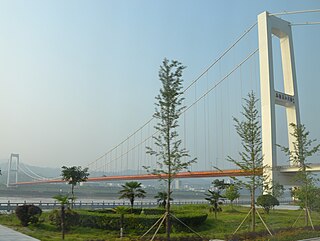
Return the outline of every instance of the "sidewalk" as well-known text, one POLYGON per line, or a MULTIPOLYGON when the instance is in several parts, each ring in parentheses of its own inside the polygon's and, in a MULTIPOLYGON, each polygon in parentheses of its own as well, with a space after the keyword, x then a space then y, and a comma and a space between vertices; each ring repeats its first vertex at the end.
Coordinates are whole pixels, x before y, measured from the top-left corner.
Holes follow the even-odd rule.
POLYGON ((20 233, 16 231, 1 225, 0 226, 0 241, 40 241, 40 240, 33 238, 24 234, 20 233))

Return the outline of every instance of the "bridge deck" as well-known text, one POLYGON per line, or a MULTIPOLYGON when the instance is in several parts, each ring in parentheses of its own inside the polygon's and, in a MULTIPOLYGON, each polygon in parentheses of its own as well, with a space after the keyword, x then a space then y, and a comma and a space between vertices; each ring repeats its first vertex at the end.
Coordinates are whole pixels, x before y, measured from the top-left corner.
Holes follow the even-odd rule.
MULTIPOLYGON (((242 176, 248 176, 252 175, 252 171, 248 171, 236 169, 231 169, 229 170, 223 170, 201 171, 181 172, 177 174, 175 178, 196 178, 215 177, 219 177, 242 176)), ((166 178, 166 175, 144 174, 137 175, 117 175, 111 176, 93 177, 89 177, 87 181, 90 182, 113 181, 122 180, 149 180, 162 178, 166 178)), ((50 179, 46 180, 41 180, 26 182, 19 182, 13 185, 30 185, 48 183, 61 183, 66 182, 61 179, 50 179)), ((274 168, 283 173, 294 173, 299 171, 299 166, 279 166, 274 168)), ((320 172, 320 164, 310 164, 306 171, 320 172)), ((257 172, 258 175, 262 175, 262 169, 257 172)))
MULTIPOLYGON (((181 172, 176 175, 176 178, 194 178, 217 177, 240 176, 248 176, 252 175, 252 171, 237 170, 231 169, 233 170, 223 170, 205 171, 185 172, 181 172)), ((149 180, 153 179, 166 178, 166 175, 145 174, 142 174, 138 175, 119 175, 111 176, 93 177, 89 177, 87 181, 90 182, 113 181, 120 180, 149 180)), ((48 183, 59 183, 66 182, 60 179, 48 179, 50 180, 45 180, 26 182, 19 182, 15 184, 18 185, 30 185, 48 183)), ((258 170, 258 175, 262 175, 262 170, 258 170)))
MULTIPOLYGON (((280 166, 278 167, 280 172, 285 173, 293 173, 298 172, 300 167, 298 166, 280 166)), ((318 164, 312 163, 314 164, 309 164, 307 170, 307 171, 312 172, 320 172, 320 164, 318 164)))

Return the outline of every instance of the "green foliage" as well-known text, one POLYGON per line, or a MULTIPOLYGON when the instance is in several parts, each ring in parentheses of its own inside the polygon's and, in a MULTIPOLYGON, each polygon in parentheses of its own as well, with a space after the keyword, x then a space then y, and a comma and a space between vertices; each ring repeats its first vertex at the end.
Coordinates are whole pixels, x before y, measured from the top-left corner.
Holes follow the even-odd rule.
POLYGON ((235 122, 235 126, 237 133, 241 139, 242 150, 243 151, 239 152, 240 156, 240 160, 232 158, 228 155, 228 160, 233 163, 237 166, 242 170, 252 172, 252 176, 246 176, 244 181, 239 179, 233 178, 237 181, 237 185, 241 186, 245 188, 250 191, 251 201, 252 214, 251 218, 252 224, 252 231, 255 231, 256 224, 255 199, 255 193, 258 187, 262 187, 263 181, 263 176, 259 175, 263 167, 262 143, 261 136, 261 126, 259 120, 259 114, 255 104, 259 101, 258 100, 253 92, 248 94, 248 99, 244 99, 245 103, 243 106, 243 113, 242 111, 243 120, 241 121, 236 118, 233 118, 235 122))
POLYGON ((86 182, 88 178, 89 174, 88 172, 88 168, 81 169, 83 168, 80 166, 74 166, 70 167, 62 166, 62 173, 61 171, 62 178, 63 180, 68 181, 72 188, 72 196, 74 199, 74 188, 78 183, 82 182, 86 182))
MULTIPOLYGON (((118 230, 119 228, 120 214, 107 214, 95 213, 84 211, 79 211, 79 225, 86 227, 97 228, 112 230, 118 230)), ((131 215, 126 215, 124 222, 124 228, 127 230, 134 230, 139 233, 147 230, 159 219, 159 215, 135 215, 129 214, 131 215)), ((207 219, 207 214, 197 213, 189 213, 185 214, 178 214, 177 217, 182 221, 189 226, 194 227, 201 225, 207 219)), ((183 225, 177 221, 173 221, 173 226, 177 230, 184 230, 183 225)))
POLYGON ((70 195, 64 195, 58 194, 60 195, 53 196, 53 199, 57 200, 60 204, 60 205, 69 206, 70 202, 70 200, 71 200, 73 199, 68 196, 70 195))
POLYGON ((229 200, 230 200, 231 204, 232 204, 234 200, 240 197, 240 193, 239 192, 238 187, 232 184, 233 185, 231 185, 227 188, 224 196, 229 200))
MULTIPOLYGON (((64 227, 67 231, 68 230, 73 226, 75 226, 79 224, 79 214, 76 212, 70 209, 66 209, 64 213, 65 217, 64 222, 64 227)), ((48 219, 50 222, 50 224, 55 225, 60 231, 61 227, 61 211, 59 210, 52 210, 49 214, 48 219)))
POLYGON ((23 206, 18 206, 15 211, 15 213, 18 218, 19 219, 22 226, 27 226, 31 223, 33 224, 37 224, 39 221, 39 217, 41 216, 42 212, 41 208, 38 207, 33 205, 21 205, 23 206))
POLYGON ((272 196, 274 196, 276 198, 280 198, 284 193, 284 186, 277 182, 274 182, 273 186, 271 188, 271 192, 272 196))
POLYGON ((229 156, 228 160, 233 163, 237 166, 242 170, 249 171, 254 175, 245 177, 246 181, 241 181, 237 178, 238 184, 248 189, 251 193, 258 188, 262 186, 263 178, 259 175, 258 175, 263 167, 262 145, 261 136, 261 127, 259 123, 259 115, 258 111, 256 107, 258 100, 253 92, 248 94, 248 99, 244 99, 245 101, 245 105, 243 105, 243 121, 238 120, 237 118, 233 118, 235 122, 235 126, 237 133, 241 139, 241 143, 243 150, 239 153, 242 160, 234 159, 229 156))
POLYGON ((275 197, 270 194, 266 194, 264 195, 260 195, 257 199, 257 205, 262 206, 267 214, 269 214, 270 209, 274 207, 279 205, 279 201, 275 197))
POLYGON ((165 210, 161 208, 146 208, 148 209, 143 209, 143 214, 148 215, 160 215, 164 214, 165 210))
POLYGON ((221 192, 229 187, 231 184, 225 182, 225 180, 223 180, 215 179, 212 183, 214 186, 216 188, 221 192))
POLYGON ((96 209, 88 210, 88 212, 100 213, 111 214, 115 213, 115 210, 114 209, 110 209, 106 208, 108 209, 96 209))
MULTIPOLYGON (((113 207, 112 211, 117 214, 128 214, 130 213, 130 209, 128 207, 122 206, 118 206, 114 208, 113 207)), ((141 209, 139 213, 140 215, 141 211, 141 209)))
POLYGON ((293 196, 297 203, 301 208, 305 208, 306 202, 307 200, 305 199, 308 199, 309 209, 313 210, 320 211, 320 188, 314 185, 311 185, 307 187, 306 186, 296 187, 298 188, 293 188, 291 191, 292 196, 293 196))
POLYGON ((210 203, 210 212, 213 211, 214 211, 215 215, 215 218, 217 218, 217 212, 222 211, 222 210, 219 206, 219 199, 222 197, 219 190, 216 191, 212 190, 208 190, 208 193, 204 194, 208 197, 204 198, 210 203))
MULTIPOLYGON (((159 78, 162 84, 159 95, 156 98, 156 109, 153 116, 157 121, 155 128, 157 130, 157 134, 153 136, 156 148, 147 147, 147 153, 156 156, 157 160, 156 164, 158 166, 150 171, 150 167, 144 167, 150 172, 156 175, 167 183, 167 192, 166 210, 168 214, 170 213, 171 185, 173 180, 179 172, 188 168, 196 160, 185 160, 190 156, 185 147, 181 147, 182 142, 178 134, 177 128, 179 127, 178 120, 186 107, 181 105, 184 99, 182 96, 183 92, 182 80, 182 74, 185 67, 179 62, 175 60, 169 61, 168 59, 164 59, 159 71, 159 78)), ((169 215, 168 215, 166 221, 168 240, 170 239, 170 229, 171 227, 169 215)))
MULTIPOLYGON (((166 206, 167 201, 168 197, 167 192, 165 191, 161 191, 157 193, 158 194, 153 197, 157 199, 157 204, 158 202, 159 207, 161 207, 165 208, 166 206)), ((170 196, 170 201, 174 200, 171 197, 170 196)))
POLYGON ((320 144, 313 146, 313 145, 316 140, 309 140, 309 133, 303 124, 297 124, 291 123, 290 126, 294 132, 290 133, 294 140, 292 143, 292 150, 288 147, 279 146, 284 153, 289 157, 289 161, 294 165, 299 167, 299 170, 295 176, 295 180, 300 187, 294 195, 299 198, 300 202, 299 201, 300 206, 306 208, 305 217, 305 224, 308 225, 309 216, 308 211, 311 207, 313 203, 316 198, 315 193, 311 191, 314 190, 315 184, 315 179, 312 173, 307 171, 309 167, 308 158, 309 158, 320 151, 320 144))
MULTIPOLYGON (((255 240, 286 241, 300 240, 320 236, 319 226, 315 226, 315 231, 308 228, 303 229, 298 227, 304 226, 303 219, 299 219, 292 230, 286 227, 291 226, 293 220, 295 220, 300 212, 299 210, 275 210, 267 216, 262 211, 261 216, 269 225, 275 235, 272 238, 270 235, 262 234, 255 240)), ((198 226, 191 227, 204 238, 203 240, 215 239, 230 240, 225 238, 225 234, 231 234, 248 213, 249 209, 246 207, 238 206, 236 212, 230 213, 232 207, 225 206, 223 211, 219 215, 219 219, 215 219, 213 215, 209 215, 206 221, 198 226)), ((26 228, 19 225, 19 221, 15 215, 11 214, 0 214, 0 224, 10 227, 18 231, 43 241, 57 241, 61 240, 61 235, 57 228, 48 222, 49 212, 43 212, 40 218, 46 220, 42 223, 37 225, 30 225, 26 228)), ((97 229, 80 226, 71 226, 65 241, 102 240, 112 241, 119 240, 119 233, 118 229, 112 230, 97 229)), ((172 206, 172 209, 179 218, 179 213, 195 213, 200 214, 206 212, 207 204, 193 205, 172 206)), ((171 238, 172 241, 196 240, 194 235, 184 228, 178 229, 174 228, 171 238)), ((140 240, 142 231, 137 230, 125 229, 123 241, 140 240)), ((320 223, 320 213, 313 211, 311 213, 315 225, 320 223)), ((238 232, 239 235, 249 231, 249 225, 245 224, 238 232)), ((263 224, 258 220, 257 232, 265 231, 263 224)), ((162 233, 157 236, 157 240, 166 240, 166 234, 162 233)), ((150 240, 150 236, 144 240, 150 240)), ((139 215, 142 216, 150 216, 148 215, 139 215)), ((164 232, 164 228, 160 231, 164 232)), ((163 210, 159 208, 157 210, 163 210)), ((116 216, 118 214, 112 214, 116 216)))
POLYGON ((144 198, 146 192, 142 189, 141 184, 141 183, 134 181, 130 181, 132 182, 126 182, 124 186, 123 184, 122 187, 123 189, 118 192, 122 195, 118 198, 121 199, 129 199, 131 206, 132 211, 133 209, 134 202, 136 198, 144 198))

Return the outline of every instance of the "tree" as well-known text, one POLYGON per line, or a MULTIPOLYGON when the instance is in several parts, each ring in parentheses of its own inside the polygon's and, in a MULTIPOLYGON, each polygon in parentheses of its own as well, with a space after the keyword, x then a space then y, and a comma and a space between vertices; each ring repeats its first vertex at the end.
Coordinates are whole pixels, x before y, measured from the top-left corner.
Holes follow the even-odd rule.
MULTIPOLYGON (((153 197, 157 199, 157 203, 159 204, 159 207, 161 207, 165 208, 167 203, 167 200, 168 196, 166 191, 161 191, 157 193, 158 194, 153 197)), ((174 199, 170 198, 170 202, 171 201, 174 199)))
POLYGON ((233 184, 232 184, 226 189, 225 196, 229 201, 230 199, 232 210, 233 208, 233 201, 241 196, 240 195, 240 194, 238 190, 238 187, 233 184))
POLYGON ((120 236, 121 240, 123 236, 124 220, 124 215, 129 213, 127 212, 129 211, 127 207, 122 206, 118 206, 115 208, 113 208, 113 210, 116 214, 120 214, 120 236))
POLYGON ((67 195, 60 195, 62 194, 52 197, 55 199, 60 203, 61 213, 60 218, 61 216, 61 228, 62 238, 64 241, 65 235, 65 206, 71 204, 69 203, 70 197, 67 195))
POLYGON ((263 178, 260 174, 263 167, 262 145, 261 136, 261 127, 259 122, 259 118, 258 111, 256 107, 258 100, 253 92, 250 92, 247 99, 244 99, 245 103, 243 106, 243 113, 242 111, 243 120, 241 121, 234 117, 236 131, 241 139, 242 151, 238 153, 240 156, 240 160, 233 159, 229 155, 228 159, 242 170, 251 172, 253 174, 251 176, 247 176, 244 181, 237 179, 239 185, 242 186, 250 191, 251 203, 251 211, 252 231, 255 232, 256 220, 255 193, 257 188, 262 186, 263 178))
POLYGON ((297 202, 297 203, 300 207, 305 209, 306 207, 305 205, 306 201, 307 198, 308 202, 308 207, 310 210, 314 210, 319 211, 320 205, 320 188, 312 184, 306 189, 306 187, 305 186, 297 187, 292 189, 291 194, 297 202))
POLYGON ((257 205, 262 206, 267 214, 269 214, 270 209, 274 207, 279 205, 279 200, 270 194, 263 194, 265 195, 260 195, 257 199, 257 205))
POLYGON ((284 190, 285 190, 283 185, 277 182, 275 182, 271 188, 271 192, 272 196, 273 196, 278 199, 279 198, 284 194, 284 190))
POLYGON ((225 196, 222 195, 222 191, 226 189, 230 184, 224 182, 226 181, 223 180, 215 179, 212 183, 214 186, 215 190, 208 190, 209 193, 204 195, 208 196, 205 199, 209 201, 211 206, 213 206, 209 209, 212 210, 215 212, 215 218, 217 218, 217 212, 222 210, 221 209, 219 206, 219 199, 225 196))
POLYGON ((315 154, 320 151, 320 144, 313 146, 314 142, 316 142, 316 139, 312 140, 309 139, 309 132, 303 124, 298 124, 290 123, 290 127, 294 130, 290 135, 293 136, 292 149, 291 148, 278 145, 285 154, 289 157, 289 161, 300 168, 295 176, 295 180, 300 187, 299 189, 300 194, 298 195, 303 203, 302 207, 306 208, 305 209, 305 223, 307 227, 308 221, 311 217, 309 217, 310 202, 312 198, 312 192, 310 192, 314 186, 316 181, 312 173, 307 171, 309 167, 308 159, 315 154))
POLYGON ((170 208, 171 186, 176 174, 183 170, 188 168, 191 164, 195 162, 195 159, 188 161, 184 159, 189 157, 188 151, 180 146, 182 142, 179 138, 177 130, 179 118, 185 108, 182 104, 183 99, 182 82, 183 82, 182 75, 183 70, 185 67, 180 62, 173 60, 171 61, 164 59, 159 71, 159 78, 162 84, 159 95, 156 98, 156 109, 153 117, 158 121, 155 127, 157 134, 153 138, 157 147, 156 149, 147 146, 147 153, 157 157, 156 168, 151 170, 150 167, 146 167, 148 171, 159 176, 159 178, 165 181, 167 185, 166 220, 166 228, 167 240, 170 240, 171 227, 170 216, 170 208))
POLYGON ((133 209, 134 202, 136 198, 144 198, 146 192, 142 189, 141 184, 141 183, 134 181, 130 181, 132 182, 126 182, 125 185, 122 185, 123 189, 118 192, 122 195, 118 198, 121 199, 129 199, 131 206, 131 211, 132 213, 133 209))
POLYGON ((67 183, 71 185, 71 191, 73 200, 75 199, 74 192, 74 188, 78 183, 82 182, 86 182, 88 178, 89 174, 88 172, 88 168, 86 168, 82 169, 81 166, 75 166, 69 167, 63 166, 62 169, 62 173, 61 173, 63 181, 64 180, 69 182, 67 183))
POLYGON ((219 200, 222 196, 219 190, 216 191, 208 189, 208 193, 204 194, 208 197, 205 198, 205 200, 209 201, 211 208, 210 206, 210 211, 213 210, 215 214, 215 220, 217 217, 217 212, 221 210, 221 208, 219 206, 219 200))

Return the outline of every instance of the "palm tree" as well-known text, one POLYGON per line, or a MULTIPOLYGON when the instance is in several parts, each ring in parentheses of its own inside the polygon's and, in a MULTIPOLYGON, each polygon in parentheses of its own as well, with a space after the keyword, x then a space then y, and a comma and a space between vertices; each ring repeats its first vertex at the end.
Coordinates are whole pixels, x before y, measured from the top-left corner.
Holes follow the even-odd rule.
POLYGON ((118 206, 115 208, 113 208, 113 210, 116 214, 120 214, 120 238, 124 237, 123 236, 123 232, 124 220, 124 215, 129 213, 127 212, 129 211, 127 207, 122 206, 118 206))
POLYGON ((209 201, 210 205, 211 205, 211 209, 209 210, 213 210, 215 214, 215 220, 217 217, 217 213, 219 210, 219 198, 222 197, 219 190, 217 191, 212 190, 208 190, 209 193, 204 194, 208 197, 204 198, 208 201, 209 201))
POLYGON ((146 192, 142 189, 141 184, 141 183, 134 181, 130 181, 132 182, 126 182, 125 185, 122 185, 123 189, 119 191, 119 194, 123 194, 118 198, 121 199, 129 199, 131 206, 131 210, 132 212, 135 198, 144 198, 146 192))
MULTIPOLYGON (((166 191, 160 191, 162 192, 157 192, 159 193, 155 196, 153 197, 157 199, 157 203, 159 204, 159 207, 161 207, 165 208, 167 203, 167 200, 168 196, 166 191)), ((174 200, 171 197, 170 196, 170 201, 174 200)))
POLYGON ((60 203, 61 207, 61 226, 62 238, 64 241, 65 231, 65 205, 67 205, 67 207, 70 203, 70 197, 67 195, 62 195, 60 194, 53 197, 55 199, 60 203))

